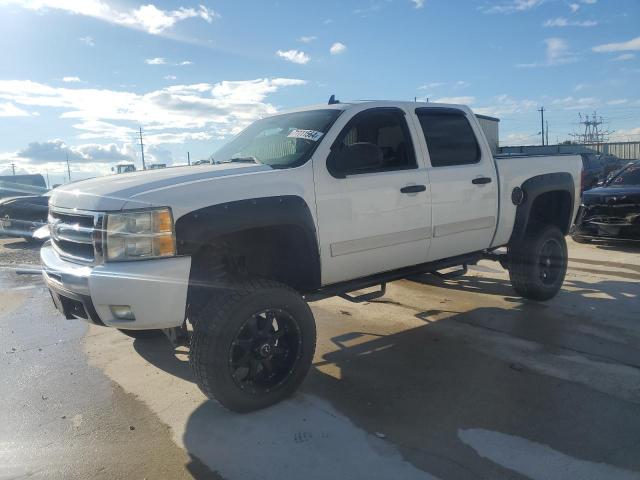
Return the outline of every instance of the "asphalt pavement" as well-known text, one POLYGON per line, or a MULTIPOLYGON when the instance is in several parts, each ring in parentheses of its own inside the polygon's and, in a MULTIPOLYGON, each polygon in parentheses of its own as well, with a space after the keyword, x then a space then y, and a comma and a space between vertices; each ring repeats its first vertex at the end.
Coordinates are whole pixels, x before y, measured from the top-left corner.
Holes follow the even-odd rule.
POLYGON ((21 240, 0 239, 0 478, 93 478, 356 479, 476 479, 567 479, 639 479, 640 471, 640 248, 632 245, 581 245, 570 242, 570 269, 562 292, 548 303, 527 302, 515 295, 503 270, 495 263, 483 262, 455 281, 426 276, 391 283, 384 298, 358 306, 336 298, 313 303, 319 338, 314 365, 301 390, 290 399, 272 408, 246 415, 231 414, 205 399, 193 382, 185 346, 173 350, 163 337, 135 341, 114 330, 90 326, 79 320, 64 320, 55 310, 39 276, 30 273, 37 263, 37 248, 21 240))

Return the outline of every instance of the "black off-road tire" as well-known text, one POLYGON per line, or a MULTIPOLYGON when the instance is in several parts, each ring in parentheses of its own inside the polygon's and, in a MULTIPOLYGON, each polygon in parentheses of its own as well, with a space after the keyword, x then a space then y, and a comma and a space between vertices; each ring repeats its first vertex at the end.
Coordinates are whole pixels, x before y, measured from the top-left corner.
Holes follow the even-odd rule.
POLYGON ((190 361, 198 386, 206 396, 230 410, 241 413, 253 411, 270 406, 290 396, 303 381, 311 365, 315 351, 316 333, 314 317, 308 305, 299 294, 287 286, 271 280, 257 279, 237 282, 231 281, 226 288, 220 289, 205 303, 190 311, 188 315, 193 327, 190 350, 190 361), (232 358, 240 335, 248 321, 264 311, 281 311, 292 321, 300 340, 296 344, 297 353, 290 369, 286 368, 281 382, 268 389, 254 388, 250 384, 243 384, 233 375, 232 358))
POLYGON ((121 329, 117 329, 125 335, 135 339, 148 339, 157 337, 162 334, 162 330, 157 329, 149 330, 139 330, 121 329))
POLYGON ((518 294, 526 298, 542 301, 553 298, 559 291, 563 284, 566 273, 568 261, 568 255, 566 241, 560 229, 553 225, 533 225, 527 231, 523 240, 509 246, 509 274, 512 286, 518 294))

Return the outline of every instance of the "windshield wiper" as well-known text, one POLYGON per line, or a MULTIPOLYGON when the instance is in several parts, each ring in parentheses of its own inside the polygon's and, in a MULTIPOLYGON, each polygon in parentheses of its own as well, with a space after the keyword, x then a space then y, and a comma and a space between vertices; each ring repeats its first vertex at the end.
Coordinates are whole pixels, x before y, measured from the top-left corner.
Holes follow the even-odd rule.
POLYGON ((260 163, 256 157, 252 156, 246 156, 242 157, 234 157, 230 159, 229 159, 227 163, 254 163, 258 164, 260 163))

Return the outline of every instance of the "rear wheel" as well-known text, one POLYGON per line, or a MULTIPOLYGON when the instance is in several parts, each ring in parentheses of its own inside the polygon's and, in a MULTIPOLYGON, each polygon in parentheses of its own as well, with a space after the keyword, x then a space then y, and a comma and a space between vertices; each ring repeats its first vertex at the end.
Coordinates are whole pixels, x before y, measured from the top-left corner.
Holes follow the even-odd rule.
POLYGON ((509 246, 509 274, 512 285, 518 294, 526 298, 537 300, 547 300, 555 296, 563 284, 567 269, 568 257, 566 242, 564 236, 558 227, 551 225, 544 226, 533 226, 527 230, 526 238, 521 241, 509 246))
POLYGON ((246 412, 267 407, 280 401, 292 394, 303 381, 311 365, 315 349, 316 335, 315 323, 309 306, 295 291, 279 283, 268 280, 250 280, 228 286, 225 290, 214 294, 207 304, 190 313, 190 320, 193 325, 190 360, 199 388, 211 399, 215 400, 228 409, 239 412, 246 412))

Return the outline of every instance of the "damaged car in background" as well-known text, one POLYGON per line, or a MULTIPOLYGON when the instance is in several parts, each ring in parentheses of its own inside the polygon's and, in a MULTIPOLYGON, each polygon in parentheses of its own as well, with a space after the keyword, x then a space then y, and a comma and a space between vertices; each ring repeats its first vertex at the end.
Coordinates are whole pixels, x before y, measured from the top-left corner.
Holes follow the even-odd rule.
POLYGON ((581 206, 572 233, 572 238, 579 243, 587 243, 593 240, 640 240, 640 160, 628 165, 608 178, 601 187, 594 188, 583 193, 581 206))
POLYGON ((49 192, 42 195, 29 195, 5 198, 0 200, 0 235, 4 235, 12 237, 22 237, 28 241, 38 240, 34 236, 34 232, 44 225, 47 225, 49 192))

